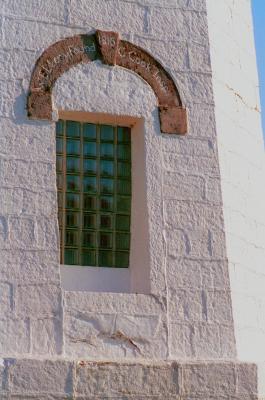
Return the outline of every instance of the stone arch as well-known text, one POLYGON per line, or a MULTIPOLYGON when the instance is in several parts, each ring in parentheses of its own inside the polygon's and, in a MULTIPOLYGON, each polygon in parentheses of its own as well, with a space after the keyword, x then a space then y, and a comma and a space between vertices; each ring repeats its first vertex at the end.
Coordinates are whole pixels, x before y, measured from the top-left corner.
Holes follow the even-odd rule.
POLYGON ((78 35, 58 41, 45 50, 36 63, 31 79, 27 102, 28 118, 33 119, 52 120, 53 109, 52 96, 52 89, 57 79, 65 72, 72 67, 82 62, 88 63, 97 60, 101 60, 104 64, 120 66, 136 73, 150 85, 156 95, 158 102, 161 130, 164 133, 186 134, 187 130, 187 120, 185 107, 183 108, 180 96, 174 81, 162 65, 143 49, 129 42, 120 39, 118 33, 102 31, 97 30, 95 34, 87 35, 78 35))

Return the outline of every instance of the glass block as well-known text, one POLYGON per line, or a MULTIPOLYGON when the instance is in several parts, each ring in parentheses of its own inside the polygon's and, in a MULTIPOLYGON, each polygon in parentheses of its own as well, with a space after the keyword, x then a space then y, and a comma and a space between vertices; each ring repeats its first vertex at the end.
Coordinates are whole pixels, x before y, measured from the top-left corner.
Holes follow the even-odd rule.
POLYGON ((66 213, 66 226, 70 228, 72 228, 79 227, 80 221, 80 214, 76 212, 72 212, 68 211, 66 213))
POLYGON ((113 260, 112 253, 113 252, 107 251, 99 251, 98 258, 100 259, 98 260, 99 266, 106 267, 112 267, 113 263, 112 258, 113 260))
POLYGON ((97 153, 97 144, 93 142, 84 142, 83 145, 83 153, 84 157, 96 157, 97 153))
POLYGON ((84 247, 89 248, 95 248, 96 246, 96 233, 91 231, 83 231, 82 234, 82 243, 84 247))
POLYGON ((117 153, 118 159, 125 160, 130 160, 131 156, 131 149, 129 145, 124 145, 118 144, 117 147, 117 153))
POLYGON ((100 189, 101 193, 108 194, 112 194, 114 191, 114 181, 111 179, 100 179, 100 189))
POLYGON ((57 182, 57 188, 58 190, 62 190, 63 188, 63 176, 61 174, 57 174, 56 180, 57 182))
POLYGON ((85 159, 83 163, 83 170, 84 174, 94 174, 94 176, 97 172, 97 164, 96 160, 90 159, 85 159))
POLYGON ((67 193, 66 196, 66 208, 77 209, 81 208, 80 207, 80 196, 79 194, 67 193))
POLYGON ((112 248, 112 242, 113 244, 112 235, 113 237, 112 233, 104 232, 99 232, 98 235, 98 244, 100 248, 104 248, 107 249, 112 248))
POLYGON ((58 122, 57 120, 56 127, 56 135, 59 136, 63 136, 64 125, 64 121, 63 120, 59 120, 58 122))
POLYGON ((79 158, 71 157, 67 157, 66 164, 66 169, 68 173, 80 173, 80 160, 79 158))
POLYGON ((96 210, 96 206, 97 202, 96 201, 96 197, 91 196, 87 195, 84 195, 83 198, 83 206, 84 210, 90 211, 92 210, 96 210))
POLYGON ((131 207, 131 199, 132 198, 128 197, 117 196, 117 212, 126 213, 130 213, 131 207))
POLYGON ((129 252, 116 252, 115 255, 115 267, 121 268, 125 268, 129 267, 129 252))
POLYGON ((61 192, 57 192, 57 198, 58 208, 62 208, 64 207, 63 202, 63 193, 61 192))
POLYGON ((72 154, 73 155, 80 155, 80 141, 76 140, 71 140, 67 139, 66 144, 66 151, 68 155, 72 154))
POLYGON ((61 138, 56 138, 56 152, 59 153, 63 153, 63 139, 61 138))
POLYGON ((83 218, 83 228, 86 229, 96 229, 96 214, 94 214, 84 213, 83 218))
POLYGON ((100 209, 104 211, 113 211, 113 197, 109 196, 105 196, 100 198, 100 209))
POLYGON ((130 229, 130 216, 126 215, 116 215, 116 230, 123 231, 129 231, 130 229))
POLYGON ((113 176, 114 174, 114 162, 112 161, 101 160, 100 163, 100 174, 103 176, 113 176))
POLYGON ((67 187, 67 191, 80 191, 80 177, 78 176, 71 175, 67 175, 66 179, 67 187))
POLYGON ((56 161, 56 171, 60 173, 62 172, 63 168, 63 158, 62 156, 58 156, 57 154, 56 161))
POLYGON ((131 137, 131 132, 130 128, 126 127, 118 127, 118 142, 125 142, 130 143, 131 137))
POLYGON ((116 233, 116 249, 119 250, 129 250, 130 244, 130 235, 125 233, 116 233))
POLYGON ((100 128, 100 140, 103 141, 113 141, 114 139, 114 127, 106 125, 102 125, 100 128))
POLYGON ((80 137, 80 129, 81 127, 80 122, 74 121, 66 121, 66 136, 69 137, 80 137))
POLYGON ((105 158, 113 158, 114 154, 114 145, 109 143, 101 143, 100 146, 100 156, 105 158))
POLYGON ((131 174, 131 164, 128 163, 118 162, 117 166, 118 172, 117 170, 118 177, 129 178, 130 178, 131 174))
POLYGON ((126 195, 130 195, 131 193, 131 185, 129 181, 125 180, 118 180, 117 183, 117 191, 119 194, 126 195))
POLYGON ((101 214, 100 217, 100 228, 107 229, 112 229, 113 227, 113 219, 112 215, 105 214, 107 215, 101 214))
POLYGON ((64 264, 67 265, 78 265, 78 250, 76 249, 71 249, 65 248, 64 255, 64 264))
POLYGON ((79 233, 78 231, 70 230, 66 230, 65 235, 65 245, 68 246, 77 246, 79 241, 78 239, 79 233))
POLYGON ((83 135, 84 139, 89 140, 96 140, 97 134, 96 129, 96 125, 92 124, 85 123, 83 126, 83 135))
POLYGON ((84 177, 83 180, 83 191, 85 192, 92 193, 96 193, 97 189, 97 181, 96 177, 84 177))
POLYGON ((92 251, 87 250, 83 249, 82 248, 81 259, 81 265, 84 266, 96 266, 96 252, 92 250, 92 251))

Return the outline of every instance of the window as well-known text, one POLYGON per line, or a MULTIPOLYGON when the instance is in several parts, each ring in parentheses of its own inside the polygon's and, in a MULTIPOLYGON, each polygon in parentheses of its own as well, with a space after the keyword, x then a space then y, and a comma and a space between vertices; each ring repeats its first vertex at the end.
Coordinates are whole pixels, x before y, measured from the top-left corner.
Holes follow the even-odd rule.
POLYGON ((58 120, 56 127, 56 147, 58 203, 58 215, 60 234, 60 264, 85 266, 114 267, 124 268, 129 267, 130 239, 131 199, 131 133, 130 128, 126 127, 106 125, 99 125, 67 120, 58 120))

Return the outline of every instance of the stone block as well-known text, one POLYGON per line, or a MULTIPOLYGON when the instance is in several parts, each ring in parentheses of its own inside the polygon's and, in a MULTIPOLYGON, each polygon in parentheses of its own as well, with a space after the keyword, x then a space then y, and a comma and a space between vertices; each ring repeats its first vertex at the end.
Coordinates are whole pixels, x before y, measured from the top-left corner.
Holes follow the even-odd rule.
POLYGON ((0 282, 0 313, 1 317, 12 313, 13 309, 13 288, 11 284, 9 283, 4 282, 0 282))
POLYGON ((18 188, 19 189, 13 188, 6 188, 2 187, 0 190, 0 197, 1 211, 3 214, 7 214, 18 215, 22 212, 23 204, 23 193, 22 189, 18 188))
POLYGON ((257 385, 258 379, 257 366, 253 364, 238 364, 237 366, 236 364, 237 384, 237 393, 244 396, 252 395, 256 395, 258 393, 258 389, 257 385))
POLYGON ((38 20, 50 22, 58 22, 62 23, 65 22, 65 9, 63 1, 59 1, 55 2, 55 3, 51 0, 46 1, 45 5, 41 0, 37 0, 33 3, 26 0, 18 0, 20 1, 12 0, 3 0, 4 13, 9 16, 29 18, 34 20, 38 20))
POLYGON ((206 320, 207 316, 204 302, 203 293, 201 290, 183 289, 176 289, 170 288, 169 293, 169 311, 171 320, 175 322, 179 321, 183 321, 196 322, 206 320))
POLYGON ((216 153, 216 145, 214 140, 205 138, 194 138, 187 136, 185 138, 181 137, 173 138, 168 136, 164 136, 162 143, 162 149, 166 152, 170 152, 176 154, 191 156, 208 157, 214 157, 216 153))
POLYGON ((32 353, 38 355, 42 355, 47 357, 50 355, 60 354, 62 347, 62 321, 57 318, 48 318, 44 319, 39 319, 30 321, 31 331, 31 338, 32 353))
POLYGON ((205 177, 214 175, 215 176, 219 176, 219 170, 217 162, 215 158, 207 158, 189 155, 173 154, 175 153, 166 152, 163 154, 164 170, 181 174, 186 175, 201 175, 205 177))
POLYGON ((55 251, 57 250, 59 253, 59 233, 56 209, 55 209, 53 214, 53 218, 51 217, 47 217, 37 218, 36 223, 37 238, 38 243, 38 247, 44 249, 49 249, 55 251))
POLYGON ((10 391, 13 395, 16 394, 27 396, 36 395, 51 395, 55 396, 59 394, 72 394, 73 386, 73 380, 72 371, 73 367, 71 363, 67 361, 61 361, 57 360, 55 361, 43 360, 45 361, 31 359, 31 360, 21 359, 23 360, 18 360, 10 361, 11 364, 9 368, 10 384, 10 391))
POLYGON ((175 80, 183 100, 189 110, 190 105, 199 104, 214 105, 214 101, 212 85, 212 78, 211 74, 197 73, 185 73, 175 72, 171 74, 175 80))
POLYGON ((9 234, 10 246, 12 243, 12 248, 23 249, 28 249, 33 248, 37 245, 36 228, 36 223, 34 219, 30 218, 10 217, 8 222, 9 226, 9 234))
POLYGON ((30 342, 29 344, 30 339, 29 326, 28 320, 22 320, 9 318, 10 319, 2 319, 0 322, 0 351, 2 355, 13 356, 16 354, 25 354, 29 352, 30 346, 30 342))
POLYGON ((202 267, 201 262, 180 257, 173 260, 171 257, 167 259, 167 268, 168 286, 172 288, 183 288, 198 289, 202 288, 203 284, 202 279, 202 267))
POLYGON ((112 0, 100 3, 95 0, 90 0, 89 3, 79 0, 75 0, 71 2, 69 10, 69 20, 71 25, 84 26, 90 25, 95 26, 99 29, 112 30, 124 33, 136 32, 140 33, 145 31, 145 9, 137 4, 130 2, 121 2, 117 0, 112 0), (126 14, 126 18, 122 17, 126 14))
POLYGON ((205 198, 205 181, 204 177, 193 175, 184 175, 177 173, 166 172, 164 175, 163 187, 164 193, 164 198, 169 199, 203 201, 205 198))
POLYGON ((206 181, 206 199, 211 202, 217 204, 222 204, 222 199, 221 184, 221 180, 219 176, 217 177, 209 177, 206 181))
POLYGON ((207 363, 198 364, 194 363, 193 365, 184 365, 182 368, 182 395, 197 396, 199 399, 201 395, 203 398, 208 397, 215 396, 219 399, 219 396, 232 396, 236 394, 236 369, 234 364, 230 363, 215 364, 207 363))
POLYGON ((45 317, 58 316, 60 312, 61 308, 61 292, 60 288, 56 285, 44 284, 37 284, 35 285, 18 285, 15 291, 15 312, 17 316, 24 317, 40 318, 45 317))
POLYGON ((194 328, 191 324, 182 322, 180 323, 176 323, 172 322, 169 327, 170 331, 170 337, 169 346, 170 356, 175 359, 179 359, 181 360, 194 358, 196 354, 193 341, 194 332, 194 328))
POLYGON ((20 96, 22 96, 22 88, 19 81, 5 80, 0 80, 0 90, 1 94, 0 105, 0 116, 5 117, 9 117, 11 118, 17 116, 17 114, 21 115, 21 104, 17 104, 19 103, 20 96))

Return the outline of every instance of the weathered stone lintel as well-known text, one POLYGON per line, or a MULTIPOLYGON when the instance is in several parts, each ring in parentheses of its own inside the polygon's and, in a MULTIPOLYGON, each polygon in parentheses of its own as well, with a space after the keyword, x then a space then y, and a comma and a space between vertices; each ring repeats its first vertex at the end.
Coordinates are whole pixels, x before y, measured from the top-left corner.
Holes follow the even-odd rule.
POLYGON ((81 361, 22 359, 4 359, 0 372, 2 376, 2 386, 0 390, 1 399, 9 398, 23 399, 27 398, 34 399, 46 399, 51 397, 55 399, 129 399, 177 399, 186 400, 190 399, 203 400, 208 399, 215 400, 237 400, 242 399, 246 400, 257 399, 257 370, 254 364, 234 362, 188 362, 182 363, 161 361, 140 363, 141 362, 121 363, 117 362, 81 361))

